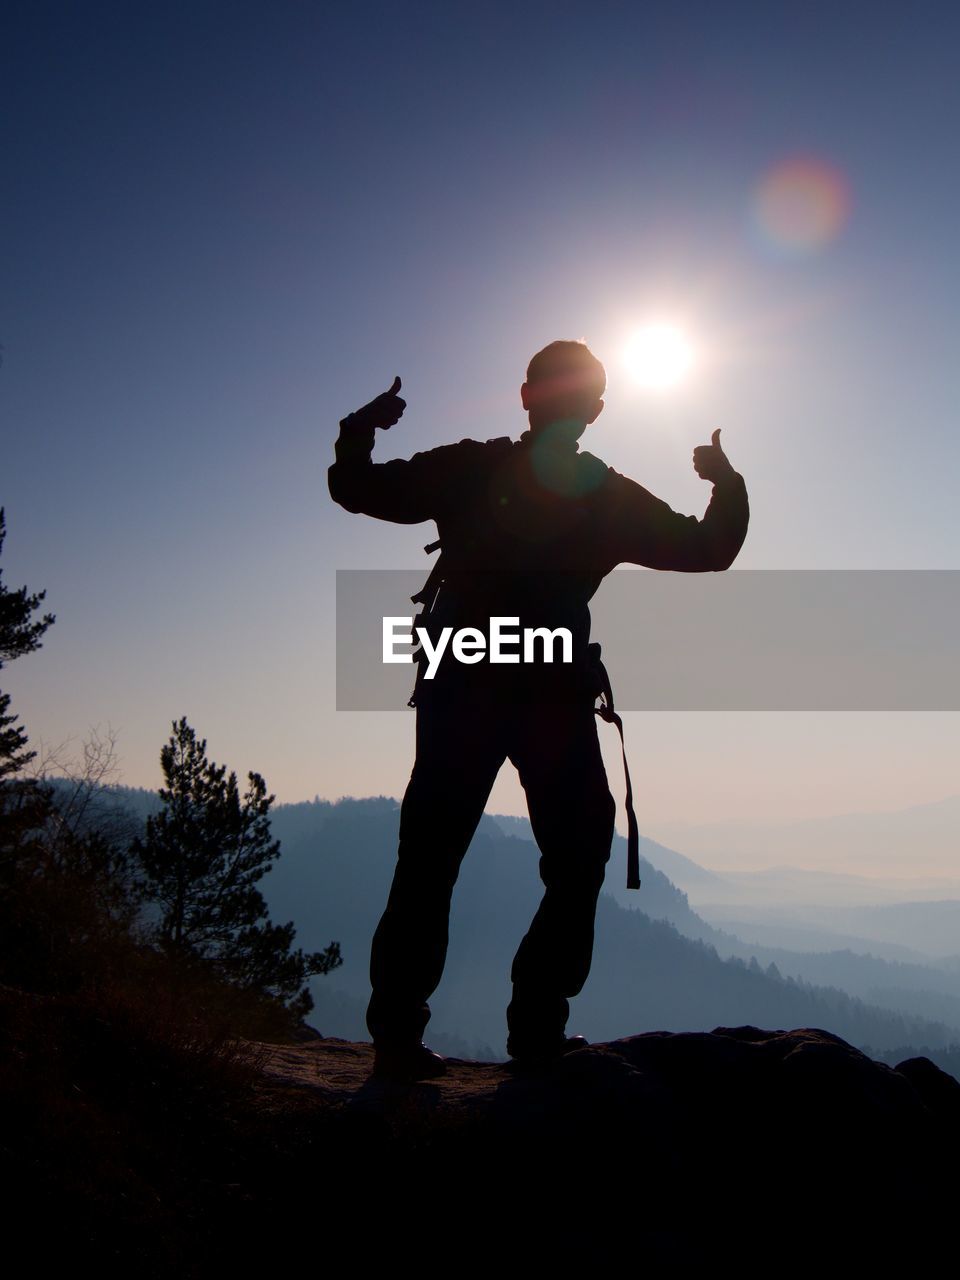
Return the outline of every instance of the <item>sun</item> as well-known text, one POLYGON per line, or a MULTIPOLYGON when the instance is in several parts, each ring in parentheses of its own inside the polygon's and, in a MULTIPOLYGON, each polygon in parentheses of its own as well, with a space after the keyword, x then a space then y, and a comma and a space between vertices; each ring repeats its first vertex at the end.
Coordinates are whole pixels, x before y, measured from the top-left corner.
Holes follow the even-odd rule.
POLYGON ((651 323, 636 331, 628 340, 624 349, 623 360, 628 373, 638 385, 653 391, 669 391, 681 385, 688 377, 695 362, 695 354, 692 344, 682 329, 673 325, 661 323, 651 323))

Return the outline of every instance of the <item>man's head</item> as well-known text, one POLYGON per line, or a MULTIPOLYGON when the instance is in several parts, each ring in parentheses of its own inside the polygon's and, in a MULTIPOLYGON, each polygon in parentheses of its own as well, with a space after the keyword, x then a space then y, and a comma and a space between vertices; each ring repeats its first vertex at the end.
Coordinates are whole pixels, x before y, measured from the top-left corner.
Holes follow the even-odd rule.
POLYGON ((549 427, 572 439, 578 438, 586 427, 598 417, 603 407, 602 395, 606 384, 605 369, 582 341, 560 340, 551 343, 533 356, 528 366, 526 379, 521 388, 521 401, 528 412, 531 429, 535 434, 549 427))

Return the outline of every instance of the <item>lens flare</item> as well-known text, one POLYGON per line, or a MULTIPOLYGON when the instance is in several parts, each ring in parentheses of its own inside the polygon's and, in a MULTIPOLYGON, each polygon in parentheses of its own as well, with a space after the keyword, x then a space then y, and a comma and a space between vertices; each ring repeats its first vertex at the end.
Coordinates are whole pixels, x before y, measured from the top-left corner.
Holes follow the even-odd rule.
POLYGON ((808 254, 824 248, 838 236, 849 217, 852 201, 849 183, 840 171, 819 158, 808 156, 797 156, 782 161, 766 172, 758 183, 753 200, 753 218, 765 240, 775 248, 791 253, 808 254))
POLYGON ((693 347, 681 329, 671 325, 658 323, 647 325, 633 334, 627 342, 624 351, 624 365, 635 382, 648 390, 664 391, 674 388, 686 378, 694 363, 693 347))

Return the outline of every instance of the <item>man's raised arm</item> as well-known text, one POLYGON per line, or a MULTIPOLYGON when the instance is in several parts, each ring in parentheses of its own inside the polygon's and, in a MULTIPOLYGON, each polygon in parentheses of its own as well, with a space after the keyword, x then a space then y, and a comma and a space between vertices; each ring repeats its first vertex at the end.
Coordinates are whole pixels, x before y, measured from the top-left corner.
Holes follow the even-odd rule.
POLYGON ((694 468, 701 477, 714 483, 712 495, 703 519, 676 513, 664 502, 633 481, 610 469, 605 490, 604 522, 610 552, 616 563, 634 563, 652 568, 694 572, 725 570, 733 563, 745 539, 749 518, 748 497, 742 476, 733 469, 720 446, 718 429, 713 433, 711 446, 698 446, 693 455, 694 468))
POLYGON ((402 415, 407 404, 398 394, 402 382, 396 376, 391 388, 340 421, 340 433, 335 445, 336 462, 328 469, 328 486, 332 498, 347 510, 399 523, 418 523, 435 517, 437 469, 435 457, 443 448, 419 453, 408 460, 398 459, 375 465, 371 458, 377 428, 389 429, 402 415))

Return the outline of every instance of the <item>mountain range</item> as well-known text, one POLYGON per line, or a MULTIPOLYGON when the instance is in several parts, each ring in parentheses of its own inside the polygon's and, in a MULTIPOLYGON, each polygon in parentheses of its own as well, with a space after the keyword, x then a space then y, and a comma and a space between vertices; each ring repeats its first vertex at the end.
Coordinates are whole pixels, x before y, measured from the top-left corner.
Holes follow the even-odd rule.
MULTIPOLYGON (((830 933, 814 902, 808 934, 789 916, 791 891, 804 882, 829 892, 830 876, 790 870, 778 879, 779 907, 755 895, 751 905, 733 901, 751 878, 710 870, 656 840, 641 840, 641 890, 625 889, 625 842, 617 835, 599 903, 593 968, 583 992, 572 1002, 571 1029, 598 1041, 644 1031, 684 1032, 717 1026, 818 1026, 888 1061, 919 1051, 960 1075, 960 962, 895 942, 874 944, 864 935, 830 933), (718 900, 700 911, 690 903, 694 895, 718 900), (720 918, 725 908, 741 916, 736 927, 720 918)), ((281 841, 281 856, 260 885, 275 920, 295 922, 299 947, 318 950, 334 938, 342 944, 343 966, 311 984, 316 1004, 310 1020, 324 1034, 355 1040, 369 1039, 364 1020, 370 940, 387 898, 396 852, 400 805, 391 797, 279 804, 271 813, 272 832, 281 841)), ((540 900, 539 855, 526 819, 484 815, 462 868, 451 909, 450 946, 444 977, 432 1000, 427 1039, 439 1051, 469 1058, 503 1060, 510 962, 540 900)), ((120 789, 117 798, 141 819, 159 805, 153 791, 120 789)), ((923 918, 925 903, 899 902, 858 908, 867 914, 923 918)), ((935 903, 948 920, 955 903, 935 903)))

